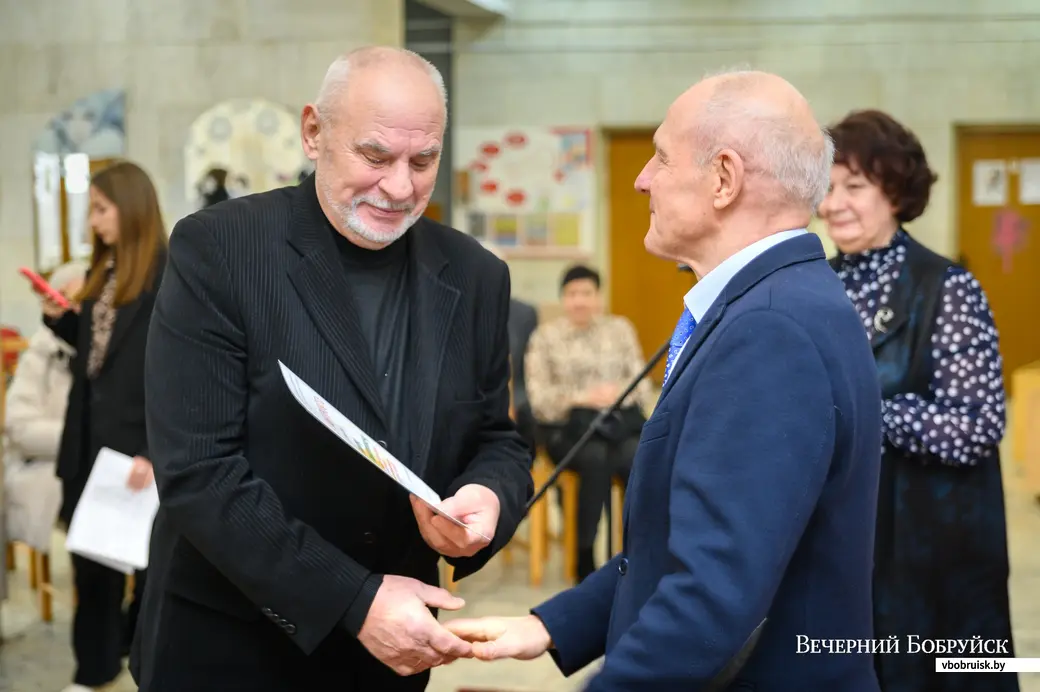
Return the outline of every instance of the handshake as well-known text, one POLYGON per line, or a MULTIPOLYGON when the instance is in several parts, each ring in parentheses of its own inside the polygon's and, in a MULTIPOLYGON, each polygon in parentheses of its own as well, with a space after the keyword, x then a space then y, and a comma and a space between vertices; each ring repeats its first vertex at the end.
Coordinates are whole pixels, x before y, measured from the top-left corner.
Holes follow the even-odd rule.
POLYGON ((551 647, 551 638, 541 621, 535 616, 503 618, 458 619, 441 624, 433 616, 428 607, 459 611, 465 602, 443 590, 406 577, 387 575, 384 579, 358 637, 363 646, 374 656, 401 676, 413 675, 438 666, 449 664, 460 658, 473 658, 488 661, 506 658, 529 660, 540 656, 551 647))
MULTIPOLYGON (((434 617, 429 609, 459 610, 465 605, 464 601, 441 589, 408 577, 385 575, 358 635, 359 642, 375 657, 400 675, 413 675, 461 658, 492 660, 503 658, 532 659, 544 653, 551 647, 550 637, 539 619, 533 616, 514 618, 489 618, 451 621, 442 625, 434 617)), ((498 498, 492 490, 479 485, 465 485, 442 503, 441 508, 475 530, 470 531, 440 516, 415 497, 411 498, 413 511, 423 538, 430 547, 446 557, 470 557, 489 544, 477 534, 493 537, 500 510, 498 498)))

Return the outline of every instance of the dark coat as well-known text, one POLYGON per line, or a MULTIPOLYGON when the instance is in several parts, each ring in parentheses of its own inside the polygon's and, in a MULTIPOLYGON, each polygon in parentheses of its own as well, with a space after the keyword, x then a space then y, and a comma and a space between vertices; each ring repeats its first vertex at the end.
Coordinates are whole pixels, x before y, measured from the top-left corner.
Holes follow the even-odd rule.
POLYGON ((458 579, 475 572, 512 537, 532 490, 530 455, 509 418, 509 277, 506 265, 462 233, 423 218, 410 231, 410 323, 408 399, 414 403, 405 420, 389 420, 332 230, 321 211, 312 178, 298 186, 220 203, 183 219, 172 233, 169 268, 153 317, 146 366, 148 434, 161 501, 153 533, 148 582, 130 666, 142 692, 327 690, 422 690, 429 675, 400 678, 366 651, 356 638, 384 574, 403 575, 436 585, 439 557, 421 538, 406 492, 302 409, 284 383, 279 360, 348 418, 395 453, 393 426, 409 425, 414 457, 401 459, 444 498, 471 482, 492 488, 502 503, 494 542, 472 558, 453 560, 458 579))
POLYGON ((536 424, 526 389, 525 364, 526 351, 532 334, 538 326, 538 314, 535 307, 517 299, 510 299, 509 337, 512 366, 513 396, 517 426, 529 446, 535 446, 535 432, 536 424))
POLYGON ((156 294, 161 284, 167 256, 164 249, 156 259, 155 277, 150 288, 129 304, 119 307, 103 365, 96 378, 89 380, 86 370, 92 336, 92 313, 95 300, 84 300, 79 313, 67 311, 58 320, 44 320, 53 332, 77 350, 69 367, 73 378, 57 462, 57 475, 62 480, 64 495, 60 517, 66 524, 70 521, 99 451, 103 446, 131 456, 149 456, 144 411, 145 400, 144 365, 149 325, 156 294))

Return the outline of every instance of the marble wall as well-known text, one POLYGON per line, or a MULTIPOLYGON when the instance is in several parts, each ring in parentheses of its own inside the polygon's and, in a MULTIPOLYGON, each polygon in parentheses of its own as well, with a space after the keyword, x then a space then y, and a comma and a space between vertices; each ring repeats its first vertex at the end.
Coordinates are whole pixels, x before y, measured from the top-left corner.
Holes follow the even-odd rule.
POLYGON ((38 321, 37 304, 16 268, 33 262, 32 146, 51 118, 85 96, 101 90, 123 89, 126 97, 126 155, 143 165, 155 178, 169 226, 197 205, 185 184, 185 146, 192 124, 207 110, 228 99, 263 99, 283 106, 295 114, 314 95, 329 63, 341 52, 369 43, 401 45, 404 37, 403 8, 397 0, 75 0, 0 1, 0 172, 0 321, 31 331, 38 321))

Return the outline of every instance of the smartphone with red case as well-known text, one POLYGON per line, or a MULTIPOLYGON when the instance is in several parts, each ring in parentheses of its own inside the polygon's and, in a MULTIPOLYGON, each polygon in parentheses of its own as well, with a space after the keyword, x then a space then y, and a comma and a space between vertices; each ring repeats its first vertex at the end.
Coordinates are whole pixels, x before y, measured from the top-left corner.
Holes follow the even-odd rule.
POLYGON ((70 303, 64 296, 37 273, 26 267, 21 267, 18 272, 29 280, 36 291, 45 295, 63 308, 70 308, 70 303))

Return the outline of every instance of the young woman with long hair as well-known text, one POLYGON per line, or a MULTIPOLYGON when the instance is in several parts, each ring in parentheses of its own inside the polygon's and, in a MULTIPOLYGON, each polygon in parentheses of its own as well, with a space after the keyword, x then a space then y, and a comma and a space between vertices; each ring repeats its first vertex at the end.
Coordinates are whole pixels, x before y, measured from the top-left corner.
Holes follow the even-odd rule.
MULTIPOLYGON (((155 189, 147 173, 135 164, 123 161, 97 172, 91 180, 89 224, 93 235, 93 251, 85 284, 68 310, 44 300, 45 324, 77 351, 71 365, 73 379, 56 470, 63 487, 62 522, 70 522, 99 450, 106 447, 134 458, 127 484, 133 489, 143 490, 153 483, 144 420, 144 356, 151 313, 165 264, 167 236, 155 189)), ((105 688, 119 676, 136 620, 135 615, 146 574, 136 574, 134 600, 127 615, 123 611, 126 575, 78 555, 72 555, 77 602, 73 625, 73 648, 78 665, 68 692, 105 688)))

